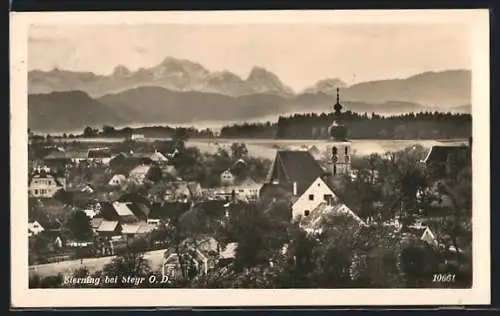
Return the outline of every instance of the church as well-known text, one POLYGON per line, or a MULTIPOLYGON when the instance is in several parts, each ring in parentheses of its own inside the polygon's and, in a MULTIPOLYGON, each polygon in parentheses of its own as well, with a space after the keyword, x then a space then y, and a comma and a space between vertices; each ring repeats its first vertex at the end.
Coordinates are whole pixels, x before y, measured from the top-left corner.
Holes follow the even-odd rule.
MULTIPOLYGON (((342 110, 343 106, 340 104, 339 89, 337 89, 337 101, 333 107, 334 111, 334 119, 328 130, 329 139, 327 140, 326 149, 328 159, 326 163, 322 166, 319 161, 314 158, 309 151, 299 150, 278 150, 270 169, 265 183, 260 190, 260 196, 265 199, 289 198, 294 202, 298 200, 306 191, 318 189, 310 188, 313 183, 319 183, 320 187, 324 187, 326 191, 320 194, 322 200, 328 201, 333 194, 330 184, 332 179, 343 175, 350 174, 351 169, 350 165, 351 159, 351 144, 347 137, 347 129, 342 120, 342 110)), ((308 203, 317 202, 316 198, 311 199, 309 191, 307 199, 308 203)), ((306 214, 312 209, 308 208, 306 214)), ((296 213, 303 213, 301 210, 296 213)))
POLYGON ((334 110, 334 119, 328 130, 328 134, 330 138, 326 147, 328 158, 328 172, 334 177, 338 175, 350 174, 351 170, 351 143, 348 139, 348 130, 342 119, 342 111, 343 107, 340 103, 339 88, 337 88, 337 96, 336 103, 333 108, 334 110))

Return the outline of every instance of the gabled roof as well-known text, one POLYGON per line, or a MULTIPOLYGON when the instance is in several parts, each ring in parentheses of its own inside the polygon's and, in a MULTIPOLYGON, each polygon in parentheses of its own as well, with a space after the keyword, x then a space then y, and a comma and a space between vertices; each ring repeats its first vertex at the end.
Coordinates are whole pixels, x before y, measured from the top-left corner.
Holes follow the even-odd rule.
POLYGON ((129 207, 129 203, 118 202, 114 202, 113 205, 114 209, 115 207, 116 212, 120 217, 131 216, 135 216, 135 215, 129 207))
POLYGON ((98 217, 101 217, 108 221, 115 221, 119 219, 119 216, 112 204, 111 202, 100 202, 99 205, 100 205, 100 209, 99 214, 95 215, 98 217))
POLYGON ((29 182, 30 184, 33 179, 49 179, 54 180, 55 184, 60 187, 62 187, 64 186, 62 182, 63 178, 61 177, 57 177, 54 173, 42 171, 40 172, 36 172, 30 175, 29 180, 29 182))
POLYGON ((316 178, 325 175, 325 171, 322 168, 308 151, 301 151, 280 150, 277 153, 266 182, 271 182, 277 178, 280 182, 286 182, 290 183, 297 182, 299 196, 316 178))
POLYGON ((432 146, 423 162, 428 163, 446 163, 449 155, 457 153, 465 153, 469 151, 469 147, 464 145, 459 146, 455 145, 454 146, 448 145, 450 146, 444 145, 439 145, 437 146, 432 146))
POLYGON ((125 223, 121 224, 121 233, 124 234, 136 234, 139 228, 140 224, 140 222, 135 222, 137 223, 125 223))
POLYGON ((119 223, 117 222, 119 221, 109 221, 103 220, 100 224, 97 230, 99 232, 114 232, 117 227, 119 223))
POLYGON ((338 201, 329 205, 324 202, 320 203, 315 209, 311 211, 310 215, 301 219, 300 225, 306 230, 314 231, 321 230, 324 221, 328 215, 333 214, 342 214, 346 215, 356 221, 359 225, 366 226, 367 224, 358 216, 344 204, 338 201))
POLYGON ((125 175, 121 174, 116 174, 112 176, 108 182, 109 183, 110 183, 114 180, 118 180, 120 182, 125 182, 127 179, 125 175))
POLYGON ((146 175, 149 171, 151 167, 150 165, 140 165, 138 166, 137 166, 129 172, 129 177, 139 176, 146 175))

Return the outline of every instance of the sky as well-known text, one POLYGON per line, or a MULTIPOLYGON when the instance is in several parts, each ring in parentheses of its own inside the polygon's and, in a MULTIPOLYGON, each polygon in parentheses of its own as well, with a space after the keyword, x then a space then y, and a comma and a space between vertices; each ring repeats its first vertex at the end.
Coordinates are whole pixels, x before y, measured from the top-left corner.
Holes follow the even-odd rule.
POLYGON ((339 78, 349 84, 367 81, 394 78, 404 78, 426 71, 438 71, 452 69, 471 69, 471 37, 467 24, 427 24, 420 24, 261 24, 207 25, 197 24, 117 25, 32 25, 29 31, 28 48, 28 69, 50 70, 56 67, 63 70, 89 71, 99 74, 110 74, 116 65, 122 65, 131 70, 155 66, 168 56, 198 62, 210 71, 230 71, 245 79, 254 66, 263 67, 273 72, 287 85, 298 91, 326 78, 339 78))

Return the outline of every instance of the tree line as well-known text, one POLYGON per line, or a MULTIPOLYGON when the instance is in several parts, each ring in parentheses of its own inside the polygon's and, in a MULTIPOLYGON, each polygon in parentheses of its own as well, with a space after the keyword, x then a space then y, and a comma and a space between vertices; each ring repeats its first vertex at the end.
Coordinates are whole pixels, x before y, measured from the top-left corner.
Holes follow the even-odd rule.
POLYGON ((248 123, 226 126, 221 129, 221 138, 245 138, 312 139, 323 139, 328 138, 328 128, 334 119, 340 121, 347 126, 349 139, 437 139, 466 138, 471 135, 471 126, 472 118, 470 114, 459 114, 435 112, 428 112, 410 113, 386 117, 373 113, 369 115, 347 111, 338 115, 322 113, 297 114, 287 117, 281 116, 276 123, 248 123))

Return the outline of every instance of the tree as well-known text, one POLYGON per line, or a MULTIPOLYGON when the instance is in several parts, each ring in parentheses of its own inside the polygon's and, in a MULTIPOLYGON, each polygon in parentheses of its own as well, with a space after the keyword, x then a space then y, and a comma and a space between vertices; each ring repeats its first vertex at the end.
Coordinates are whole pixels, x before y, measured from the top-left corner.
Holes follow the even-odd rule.
POLYGON ((76 240, 83 241, 89 240, 93 236, 92 229, 90 219, 83 211, 75 211, 72 215, 68 220, 66 224, 72 235, 76 240))
POLYGON ((162 171, 160 167, 156 166, 152 166, 149 170, 147 174, 147 179, 148 179, 156 183, 162 180, 162 171))
POLYGON ((123 277, 143 277, 147 278, 151 272, 151 268, 148 262, 144 257, 145 244, 145 240, 133 240, 132 242, 128 243, 126 248, 120 252, 118 256, 112 260, 112 262, 104 266, 102 272, 102 276, 114 277, 118 277, 118 282, 115 284, 109 284, 106 286, 124 288, 137 287, 133 283, 123 282, 123 277))
POLYGON ((93 137, 97 136, 98 130, 91 128, 93 127, 88 126, 86 128, 85 126, 83 133, 83 137, 93 137))
POLYGON ((233 158, 234 159, 240 159, 245 158, 248 154, 248 150, 245 144, 243 143, 236 143, 236 142, 231 145, 231 155, 233 158))

